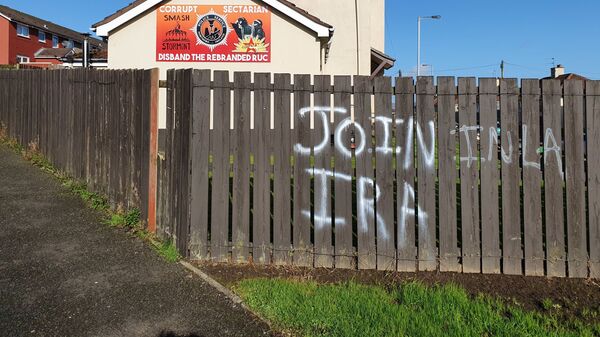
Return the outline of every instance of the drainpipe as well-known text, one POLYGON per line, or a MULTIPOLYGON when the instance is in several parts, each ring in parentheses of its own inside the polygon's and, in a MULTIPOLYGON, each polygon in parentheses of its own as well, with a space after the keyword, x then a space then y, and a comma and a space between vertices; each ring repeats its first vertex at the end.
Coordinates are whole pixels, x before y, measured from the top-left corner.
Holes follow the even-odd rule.
POLYGON ((85 36, 83 43, 83 66, 84 68, 88 68, 89 66, 89 40, 90 34, 88 33, 84 33, 86 34, 82 34, 85 36))
POLYGON ((357 75, 360 75, 360 46, 359 25, 359 15, 358 0, 355 0, 355 11, 356 17, 355 15, 356 23, 356 47, 357 59, 356 57, 357 63, 357 75))

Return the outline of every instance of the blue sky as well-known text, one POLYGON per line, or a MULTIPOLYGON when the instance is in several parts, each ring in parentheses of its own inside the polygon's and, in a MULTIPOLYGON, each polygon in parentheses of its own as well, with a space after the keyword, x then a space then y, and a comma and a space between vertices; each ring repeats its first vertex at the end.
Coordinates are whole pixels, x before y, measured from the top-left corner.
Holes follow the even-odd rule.
MULTIPOLYGON (((552 64, 552 58, 566 67, 567 72, 575 72, 594 79, 600 79, 600 1, 590 0, 504 0, 500 1, 478 0, 427 0, 423 1, 401 0, 386 0, 386 52, 397 59, 397 66, 388 74, 397 74, 400 69, 405 74, 410 74, 416 67, 417 16, 442 15, 442 21, 424 21, 422 28, 422 63, 431 64, 435 75, 462 76, 500 76, 499 66, 501 59, 507 62, 505 76, 510 77, 546 77, 552 64)), ((129 3, 132 0, 94 0, 90 1, 70 0, 3 0, 2 4, 21 10, 80 31, 87 31, 90 25, 129 3)))

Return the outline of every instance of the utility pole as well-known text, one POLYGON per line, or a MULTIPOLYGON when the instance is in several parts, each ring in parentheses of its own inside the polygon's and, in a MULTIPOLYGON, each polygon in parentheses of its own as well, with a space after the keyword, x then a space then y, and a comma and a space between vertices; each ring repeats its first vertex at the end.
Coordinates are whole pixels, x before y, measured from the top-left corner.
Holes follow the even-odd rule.
POLYGON ((505 63, 503 59, 501 62, 500 68, 501 70, 501 78, 503 79, 504 77, 505 63))

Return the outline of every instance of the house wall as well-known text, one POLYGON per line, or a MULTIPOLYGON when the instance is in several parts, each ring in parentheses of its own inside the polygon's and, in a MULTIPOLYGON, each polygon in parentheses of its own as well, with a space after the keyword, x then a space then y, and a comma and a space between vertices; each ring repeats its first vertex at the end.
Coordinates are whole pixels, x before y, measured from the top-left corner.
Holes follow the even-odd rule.
POLYGON ((349 74, 354 75, 358 73, 362 75, 371 75, 371 47, 384 51, 384 40, 385 12, 384 0, 328 0, 324 1, 306 0, 291 0, 298 6, 324 21, 334 26, 335 30, 328 62, 325 66, 324 73, 333 74, 349 74))
MULTIPOLYGON (((17 22, 11 22, 0 16, 0 64, 17 64, 16 59, 17 55, 29 57, 31 62, 35 62, 34 54, 42 48, 52 48, 52 38, 54 35, 52 32, 44 30, 46 33, 46 42, 40 42, 38 34, 39 32, 37 28, 29 27, 29 38, 23 37, 17 35, 17 22)), ((50 62, 54 64, 60 64, 59 60, 42 60, 39 62, 50 62)), ((62 44, 66 39, 57 35, 59 38, 59 44, 62 44)), ((75 42, 75 47, 81 47, 81 42, 75 42)))
POLYGON ((10 25, 8 20, 0 15, 0 64, 9 64, 9 27, 10 25))
POLYGON ((16 59, 17 55, 28 56, 33 63, 34 59, 34 54, 42 48, 52 48, 52 34, 46 31, 46 42, 44 43, 40 42, 38 36, 38 30, 32 27, 29 28, 29 38, 22 37, 17 35, 17 23, 11 21, 9 35, 10 40, 9 61, 10 64, 16 64, 16 59))
MULTIPOLYGON (((160 62, 156 62, 156 36, 157 20, 155 8, 110 34, 108 43, 109 57, 109 68, 115 69, 126 68, 151 68, 158 67, 161 71, 161 78, 166 78, 166 69, 195 67, 216 70, 267 72, 283 72, 317 74, 321 72, 321 43, 313 34, 296 24, 291 24, 279 13, 272 13, 271 44, 271 63, 220 63, 160 62)), ((248 0, 176 0, 163 4, 183 4, 206 5, 218 3, 225 4, 255 5, 256 2, 248 0)))
MULTIPOLYGON (((321 40, 317 38, 315 33, 298 24, 283 14, 276 11, 272 12, 271 45, 271 63, 250 63, 156 62, 156 52, 157 6, 111 33, 108 40, 109 57, 107 66, 112 69, 143 68, 160 68, 160 79, 166 79, 166 69, 199 68, 217 70, 229 70, 233 79, 233 71, 244 71, 277 73, 351 75, 371 75, 371 47, 383 49, 384 36, 382 32, 384 17, 384 0, 359 0, 357 13, 354 0, 329 0, 325 1, 303 0, 293 0, 298 6, 335 27, 335 31, 326 63, 321 40), (377 21, 378 30, 371 31, 371 21, 377 21), (371 1, 376 5, 376 15, 371 12, 371 1), (358 13, 358 30, 355 22, 358 13), (374 19, 378 14, 382 17, 374 19)), ((247 5, 264 4, 260 1, 244 0, 174 0, 160 5, 205 5, 216 4, 247 5)), ((158 122, 161 127, 165 126, 166 112, 162 103, 158 122)), ((166 100, 166 91, 161 89, 159 98, 161 102, 166 100)))

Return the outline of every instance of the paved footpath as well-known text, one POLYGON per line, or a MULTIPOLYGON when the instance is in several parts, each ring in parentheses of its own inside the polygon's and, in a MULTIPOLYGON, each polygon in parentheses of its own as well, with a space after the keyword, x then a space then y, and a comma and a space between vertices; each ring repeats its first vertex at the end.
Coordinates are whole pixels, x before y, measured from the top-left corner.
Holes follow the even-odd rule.
POLYGON ((75 336, 80 337, 145 336, 156 337, 269 336, 268 327, 179 265, 165 262, 143 243, 118 230, 112 229, 102 224, 98 214, 86 207, 78 197, 70 194, 55 180, 0 145, 0 336, 75 336))

